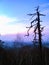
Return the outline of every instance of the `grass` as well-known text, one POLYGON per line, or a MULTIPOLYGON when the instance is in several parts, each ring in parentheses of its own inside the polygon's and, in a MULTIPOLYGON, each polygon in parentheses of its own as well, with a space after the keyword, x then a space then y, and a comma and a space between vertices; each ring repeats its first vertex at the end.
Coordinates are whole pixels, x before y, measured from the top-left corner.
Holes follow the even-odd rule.
MULTIPOLYGON (((40 56, 40 52, 39 48, 35 48, 28 46, 23 46, 25 47, 17 48, 13 48, 5 49, 1 47, 0 48, 0 65, 41 65, 40 56)), ((49 48, 43 47, 42 50, 42 56, 43 60, 42 61, 42 65, 49 65, 49 48)))

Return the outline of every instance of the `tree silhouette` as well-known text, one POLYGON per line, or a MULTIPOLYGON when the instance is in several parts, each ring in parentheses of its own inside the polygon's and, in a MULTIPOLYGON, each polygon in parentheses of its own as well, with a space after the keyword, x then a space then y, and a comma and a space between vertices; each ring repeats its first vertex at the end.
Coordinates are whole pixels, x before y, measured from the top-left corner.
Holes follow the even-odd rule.
POLYGON ((36 19, 35 19, 31 21, 31 26, 29 27, 25 27, 28 28, 27 35, 28 33, 28 35, 25 36, 29 36, 29 32, 30 29, 34 26, 35 27, 34 30, 34 39, 33 40, 35 45, 37 43, 37 39, 38 41, 38 46, 40 50, 40 54, 41 64, 42 65, 42 32, 44 28, 45 27, 41 27, 40 21, 41 23, 40 16, 45 16, 45 15, 40 13, 39 10, 39 5, 36 10, 36 13, 32 14, 27 14, 30 16, 32 16, 31 18, 32 20, 32 17, 34 17, 36 15, 37 16, 36 19), (37 35, 38 33, 38 40, 37 38, 36 40, 37 35), (33 23, 37 23, 33 25, 32 26, 33 23))

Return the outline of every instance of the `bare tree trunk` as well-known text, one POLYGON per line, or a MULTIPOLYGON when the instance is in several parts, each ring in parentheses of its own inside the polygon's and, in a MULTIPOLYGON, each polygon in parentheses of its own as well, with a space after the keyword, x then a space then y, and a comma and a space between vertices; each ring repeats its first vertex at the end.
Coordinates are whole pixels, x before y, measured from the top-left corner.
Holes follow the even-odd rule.
POLYGON ((40 21, 39 12, 37 12, 38 20, 38 30, 39 42, 40 53, 41 65, 42 65, 42 46, 41 35, 40 25, 40 21))

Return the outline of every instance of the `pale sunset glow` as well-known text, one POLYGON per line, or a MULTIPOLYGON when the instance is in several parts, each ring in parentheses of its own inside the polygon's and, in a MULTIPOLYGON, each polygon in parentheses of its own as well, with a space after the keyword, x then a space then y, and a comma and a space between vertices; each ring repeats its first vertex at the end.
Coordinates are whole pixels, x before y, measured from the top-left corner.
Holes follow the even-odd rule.
POLYGON ((16 22, 19 21, 15 18, 9 18, 6 16, 0 16, 0 33, 1 35, 10 34, 15 34, 20 32, 24 32, 25 30, 24 26, 23 25, 25 24, 20 23, 12 24, 12 25, 8 23, 16 22))
POLYGON ((3 16, 0 16, 0 23, 1 25, 4 24, 15 21, 17 21, 16 18, 10 18, 6 16, 1 15, 3 16))

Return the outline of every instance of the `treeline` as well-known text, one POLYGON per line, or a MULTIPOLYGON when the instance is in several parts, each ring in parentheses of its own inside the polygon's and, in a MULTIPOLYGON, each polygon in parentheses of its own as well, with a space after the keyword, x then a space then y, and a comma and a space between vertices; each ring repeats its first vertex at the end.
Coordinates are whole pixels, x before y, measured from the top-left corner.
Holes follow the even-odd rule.
MULTIPOLYGON (((40 53, 39 48, 34 48, 29 46, 25 46, 20 48, 13 48, 15 47, 6 49, 2 46, 0 46, 0 65, 42 65, 39 63, 41 63, 40 58, 40 53)), ((43 63, 42 64, 45 65, 49 65, 49 48, 47 48, 43 47, 42 52, 43 62, 42 60, 43 63)))

